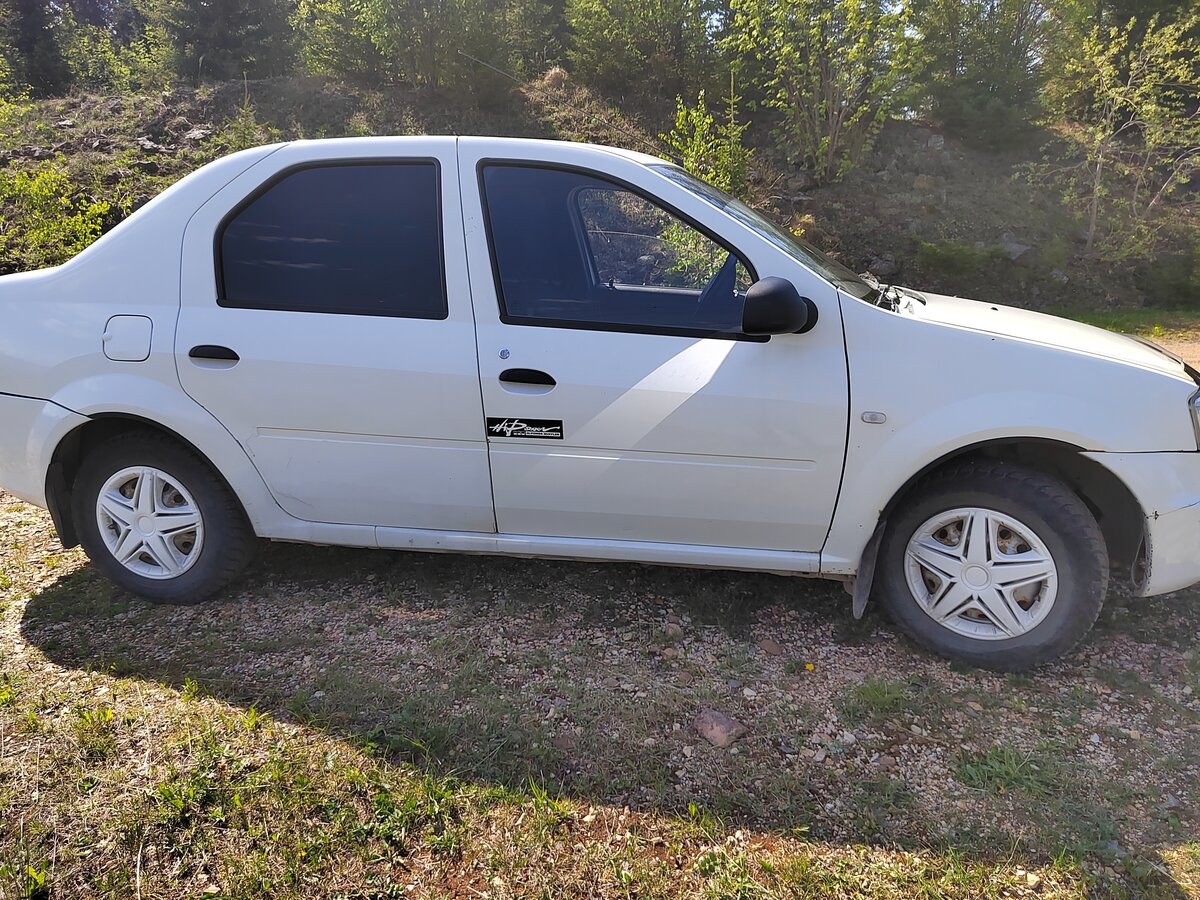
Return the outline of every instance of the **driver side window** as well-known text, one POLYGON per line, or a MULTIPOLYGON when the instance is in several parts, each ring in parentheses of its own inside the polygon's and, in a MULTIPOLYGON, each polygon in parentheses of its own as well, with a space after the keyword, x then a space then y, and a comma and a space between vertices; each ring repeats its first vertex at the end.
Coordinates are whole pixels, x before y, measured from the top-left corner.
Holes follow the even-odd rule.
POLYGON ((626 187, 586 173, 497 163, 484 168, 482 178, 503 319, 509 323, 704 336, 739 337, 744 293, 753 279, 744 260, 733 250, 663 206, 626 187))

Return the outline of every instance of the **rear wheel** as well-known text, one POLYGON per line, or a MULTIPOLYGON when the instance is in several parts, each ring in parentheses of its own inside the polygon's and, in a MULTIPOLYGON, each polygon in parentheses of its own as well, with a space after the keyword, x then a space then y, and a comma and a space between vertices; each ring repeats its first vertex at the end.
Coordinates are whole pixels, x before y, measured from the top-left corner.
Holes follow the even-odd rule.
POLYGON ((893 620, 915 640, 942 655, 978 666, 1013 671, 1046 663, 1071 649, 1089 632, 1104 602, 1108 578, 1108 555, 1100 529, 1088 508, 1066 485, 1043 473, 998 461, 970 461, 930 476, 915 489, 912 500, 892 517, 880 552, 878 582, 882 601, 893 620))
POLYGON ((225 586, 244 569, 252 554, 254 538, 238 502, 208 464, 191 450, 164 436, 140 432, 118 435, 92 450, 82 463, 73 488, 73 513, 82 545, 96 567, 119 586, 153 601, 180 604, 199 603, 225 586))

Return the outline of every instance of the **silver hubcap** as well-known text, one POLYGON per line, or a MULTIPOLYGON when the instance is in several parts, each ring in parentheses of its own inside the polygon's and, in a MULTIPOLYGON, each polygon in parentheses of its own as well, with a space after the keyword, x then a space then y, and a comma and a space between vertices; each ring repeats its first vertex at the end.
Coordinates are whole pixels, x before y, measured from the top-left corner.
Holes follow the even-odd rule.
POLYGON ((199 557, 203 545, 204 529, 200 511, 189 493, 178 480, 158 469, 150 467, 131 467, 117 472, 103 485, 96 502, 96 512, 100 533, 113 557, 130 571, 147 578, 162 580, 178 577, 191 568, 199 557))
POLYGON ((946 629, 971 638, 995 640, 1017 637, 1035 628, 1047 616, 1056 598, 1058 584, 1057 567, 1048 549, 1033 530, 1013 517, 990 510, 972 507, 950 510, 932 517, 916 530, 906 551, 906 576, 910 590, 923 611, 946 629))

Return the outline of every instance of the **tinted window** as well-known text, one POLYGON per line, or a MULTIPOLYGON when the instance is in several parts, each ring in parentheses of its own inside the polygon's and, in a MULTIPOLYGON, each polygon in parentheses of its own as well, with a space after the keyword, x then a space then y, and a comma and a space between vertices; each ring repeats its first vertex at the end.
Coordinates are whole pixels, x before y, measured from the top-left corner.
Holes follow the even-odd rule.
POLYGON ((440 208, 437 167, 432 163, 337 165, 307 168, 284 176, 234 214, 220 235, 221 305, 229 307, 429 318, 447 317, 442 268, 440 208))
POLYGON ((505 321, 688 334, 735 334, 740 330, 744 290, 751 280, 746 265, 730 249, 660 205, 623 186, 584 173, 495 164, 484 169, 483 182, 505 321))

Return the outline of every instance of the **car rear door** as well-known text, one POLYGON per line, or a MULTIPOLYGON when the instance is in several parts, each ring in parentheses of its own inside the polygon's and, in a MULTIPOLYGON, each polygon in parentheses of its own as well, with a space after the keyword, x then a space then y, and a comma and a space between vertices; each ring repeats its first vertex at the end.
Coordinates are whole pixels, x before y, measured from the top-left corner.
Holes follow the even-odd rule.
POLYGON ((178 375, 186 392, 207 408, 247 450, 280 506, 294 517, 315 522, 494 532, 489 471, 480 418, 481 403, 474 330, 466 270, 454 138, 404 138, 288 144, 224 188, 196 213, 184 234, 180 316, 176 338, 178 375))
POLYGON ((702 201, 633 160, 575 146, 462 138, 459 145, 466 228, 497 521, 500 533, 808 552, 815 559, 828 531, 840 482, 847 423, 847 373, 837 294, 832 286, 702 201), (768 275, 787 277, 819 308, 818 324, 807 334, 755 339, 739 334, 742 290, 751 279, 768 275))

